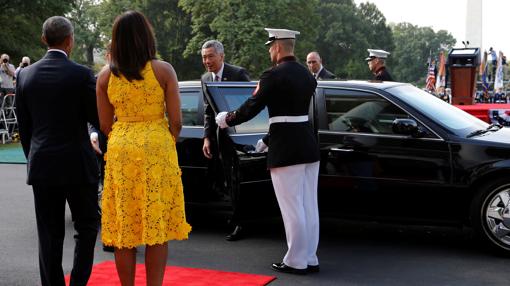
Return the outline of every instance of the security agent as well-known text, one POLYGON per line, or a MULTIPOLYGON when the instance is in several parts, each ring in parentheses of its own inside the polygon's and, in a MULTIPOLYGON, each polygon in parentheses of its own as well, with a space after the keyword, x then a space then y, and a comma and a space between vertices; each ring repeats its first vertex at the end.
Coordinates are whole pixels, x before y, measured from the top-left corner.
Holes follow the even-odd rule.
POLYGON ((266 28, 269 34, 269 39, 266 43, 269 47, 269 53, 274 66, 263 73, 260 77, 259 83, 252 96, 235 111, 219 113, 216 118, 219 128, 225 128, 240 124, 251 119, 267 106, 269 115, 269 133, 263 140, 258 142, 256 149, 260 151, 268 147, 267 165, 270 171, 274 189, 280 208, 286 232, 288 250, 282 262, 272 264, 272 269, 276 271, 295 274, 304 274, 319 271, 319 262, 316 254, 319 238, 319 219, 317 201, 317 187, 320 155, 316 135, 308 117, 309 105, 317 84, 316 80, 306 67, 297 62, 294 52, 295 36, 300 32, 283 29, 274 29, 266 28))
POLYGON ((313 75, 317 80, 323 80, 334 79, 337 77, 336 76, 325 68, 322 64, 322 59, 319 54, 318 52, 312 51, 314 52, 310 52, 307 56, 307 64, 308 68, 313 75))
POLYGON ((367 62, 370 70, 374 75, 374 80, 385 81, 394 81, 393 79, 387 70, 385 66, 385 59, 391 54, 383 50, 367 49, 369 56, 365 59, 367 62))

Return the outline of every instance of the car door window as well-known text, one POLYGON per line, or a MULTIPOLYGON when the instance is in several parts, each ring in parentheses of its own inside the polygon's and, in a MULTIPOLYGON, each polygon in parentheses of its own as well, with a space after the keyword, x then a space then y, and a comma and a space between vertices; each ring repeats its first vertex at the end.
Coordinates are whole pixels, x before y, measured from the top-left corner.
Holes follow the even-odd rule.
POLYGON ((398 118, 409 118, 408 114, 400 108, 384 98, 376 94, 356 91, 325 89, 325 94, 326 108, 328 120, 328 127, 330 131, 357 132, 363 133, 386 134, 394 134, 392 130, 392 122, 398 118))
MULTIPOLYGON (((229 110, 235 110, 239 108, 253 93, 254 87, 223 87, 219 89, 221 94, 225 100, 229 110)), ((235 127, 237 133, 264 133, 268 132, 269 127, 268 122, 268 112, 266 107, 258 114, 254 118, 235 127)))
POLYGON ((196 126, 200 125, 198 119, 198 108, 201 92, 197 90, 189 90, 191 91, 184 90, 180 90, 181 99, 182 126, 196 126))

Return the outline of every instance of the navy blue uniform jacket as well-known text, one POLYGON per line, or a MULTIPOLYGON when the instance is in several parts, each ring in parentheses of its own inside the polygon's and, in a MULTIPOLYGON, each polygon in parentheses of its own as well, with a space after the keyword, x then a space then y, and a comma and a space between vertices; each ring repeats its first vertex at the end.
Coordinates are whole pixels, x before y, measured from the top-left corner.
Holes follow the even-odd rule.
MULTIPOLYGON (((308 115, 310 102, 314 94, 317 83, 314 77, 304 66, 297 62, 295 57, 291 56, 280 59, 279 63, 272 68, 267 70, 261 75, 259 84, 253 95, 236 110, 228 113, 226 121, 229 126, 237 125, 251 119, 267 106, 269 117, 282 116, 297 116, 308 115)), ((269 145, 267 161, 268 168, 281 167, 319 161, 320 157, 317 138, 312 125, 310 121, 293 123, 274 123, 270 125, 268 139, 263 140, 269 145)))

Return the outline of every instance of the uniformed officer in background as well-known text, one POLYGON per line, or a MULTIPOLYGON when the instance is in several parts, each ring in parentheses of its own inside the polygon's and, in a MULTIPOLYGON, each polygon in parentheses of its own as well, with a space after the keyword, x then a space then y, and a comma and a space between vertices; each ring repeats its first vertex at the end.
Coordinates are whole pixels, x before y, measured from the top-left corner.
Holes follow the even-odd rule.
POLYGON ((286 234, 288 250, 282 262, 271 264, 272 270, 295 274, 304 274, 319 271, 319 262, 316 254, 319 238, 319 219, 317 199, 317 188, 320 156, 317 138, 312 125, 308 117, 309 106, 317 84, 316 80, 306 67, 299 63, 294 55, 295 36, 300 32, 283 29, 274 29, 266 28, 269 34, 268 42, 270 58, 274 66, 263 73, 260 77, 259 83, 252 96, 235 111, 219 113, 216 118, 216 122, 221 129, 240 124, 251 119, 267 106, 269 115, 269 134, 259 141, 256 149, 260 151, 268 147, 267 165, 270 171, 273 185, 284 223, 286 234))
POLYGON ((385 59, 391 54, 383 50, 367 49, 369 53, 369 57, 365 59, 368 63, 369 69, 374 75, 374 80, 387 81, 394 81, 393 79, 387 70, 385 64, 385 59))

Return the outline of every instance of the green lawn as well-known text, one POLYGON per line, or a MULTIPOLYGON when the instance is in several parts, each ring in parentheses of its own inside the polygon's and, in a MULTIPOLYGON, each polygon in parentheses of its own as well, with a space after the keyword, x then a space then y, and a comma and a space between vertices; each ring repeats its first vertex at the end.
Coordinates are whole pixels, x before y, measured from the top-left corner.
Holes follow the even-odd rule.
POLYGON ((6 163, 25 164, 26 160, 20 143, 12 143, 10 144, 0 144, 0 163, 6 163))

